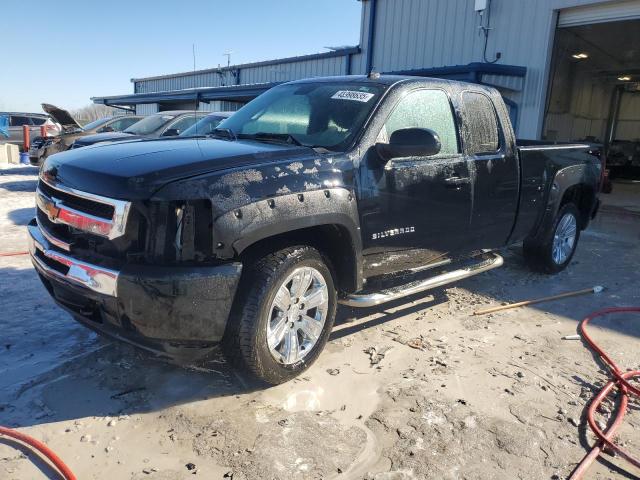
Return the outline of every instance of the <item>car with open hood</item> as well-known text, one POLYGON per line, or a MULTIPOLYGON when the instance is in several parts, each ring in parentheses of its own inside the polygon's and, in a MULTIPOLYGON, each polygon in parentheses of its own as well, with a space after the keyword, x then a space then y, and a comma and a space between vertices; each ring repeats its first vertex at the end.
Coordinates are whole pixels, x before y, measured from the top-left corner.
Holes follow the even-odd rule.
POLYGON ((45 128, 48 136, 56 136, 61 132, 62 128, 60 124, 54 119, 44 113, 8 112, 0 112, 0 116, 7 118, 8 128, 8 138, 0 137, 2 141, 23 147, 24 139, 24 127, 28 126, 31 137, 39 134, 43 126, 45 128))
POLYGON ((119 132, 133 125, 143 118, 143 116, 135 115, 110 116, 101 118, 82 126, 78 123, 68 111, 46 103, 42 105, 43 110, 61 126, 61 130, 58 136, 35 137, 32 141, 30 146, 29 153, 30 163, 33 165, 41 165, 44 160, 50 155, 64 151, 70 148, 74 141, 81 137, 95 134, 104 133, 119 132))
POLYGON ((98 143, 109 142, 135 140, 146 138, 161 138, 177 136, 208 114, 205 112, 200 112, 184 110, 177 110, 162 112, 150 115, 142 120, 121 132, 100 133, 79 138, 74 142, 71 148, 79 148, 84 147, 98 143))

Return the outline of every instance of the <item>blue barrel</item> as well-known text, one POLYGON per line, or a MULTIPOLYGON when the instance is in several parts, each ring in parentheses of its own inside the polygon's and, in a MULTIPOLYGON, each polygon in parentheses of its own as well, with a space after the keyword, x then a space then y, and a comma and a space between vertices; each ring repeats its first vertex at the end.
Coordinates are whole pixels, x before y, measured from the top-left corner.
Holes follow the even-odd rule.
POLYGON ((30 164, 29 159, 29 154, 26 152, 21 152, 20 155, 20 163, 29 165, 30 164))

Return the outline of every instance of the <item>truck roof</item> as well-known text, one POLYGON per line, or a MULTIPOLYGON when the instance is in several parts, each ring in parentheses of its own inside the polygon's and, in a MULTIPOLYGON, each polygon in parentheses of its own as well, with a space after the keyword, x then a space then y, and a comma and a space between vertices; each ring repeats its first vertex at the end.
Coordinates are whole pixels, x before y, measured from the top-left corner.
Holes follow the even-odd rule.
POLYGON ((390 86, 403 81, 413 80, 420 81, 432 81, 435 83, 457 85, 467 85, 479 89, 485 89, 487 86, 462 81, 445 79, 434 77, 430 77, 403 75, 387 75, 381 74, 374 77, 367 75, 353 75, 339 76, 317 77, 295 80, 287 83, 291 84, 304 83, 316 83, 320 82, 335 83, 346 83, 350 82, 359 83, 369 83, 390 86))

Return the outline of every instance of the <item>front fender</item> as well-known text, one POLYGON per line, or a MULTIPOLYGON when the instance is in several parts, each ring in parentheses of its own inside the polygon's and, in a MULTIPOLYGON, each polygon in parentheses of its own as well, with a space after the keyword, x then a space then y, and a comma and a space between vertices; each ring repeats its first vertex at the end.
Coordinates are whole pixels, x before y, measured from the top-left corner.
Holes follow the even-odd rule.
POLYGON ((214 236, 218 243, 217 247, 224 256, 232 253, 230 248, 238 255, 249 246, 261 240, 288 232, 321 225, 335 225, 345 228, 351 237, 356 254, 362 251, 356 200, 347 188, 327 188, 327 189, 294 193, 251 203, 220 216, 213 222, 214 236))

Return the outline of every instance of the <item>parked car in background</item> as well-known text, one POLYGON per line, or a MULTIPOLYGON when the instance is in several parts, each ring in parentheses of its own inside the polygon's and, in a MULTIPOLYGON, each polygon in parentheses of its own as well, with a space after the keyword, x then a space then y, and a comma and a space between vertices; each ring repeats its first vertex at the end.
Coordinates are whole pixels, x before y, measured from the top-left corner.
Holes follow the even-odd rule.
POLYGON ((24 141, 23 130, 24 125, 29 126, 30 134, 31 138, 40 134, 40 127, 43 126, 47 129, 47 135, 52 136, 58 135, 62 129, 61 125, 50 118, 48 114, 38 113, 6 112, 0 112, 0 115, 4 115, 9 117, 9 138, 2 142, 15 144, 22 147, 24 141))
POLYGON ((221 122, 232 115, 234 112, 213 112, 208 114, 197 122, 187 129, 180 133, 180 137, 205 136, 214 133, 214 131, 221 122))
POLYGON ((100 133, 79 138, 74 142, 71 148, 78 148, 102 142, 125 141, 146 138, 155 138, 177 136, 190 127, 206 115, 206 112, 198 112, 182 110, 176 110, 157 113, 146 117, 130 127, 121 132, 100 133))
POLYGON ((42 104, 43 109, 62 126, 62 131, 59 135, 54 137, 48 136, 44 137, 38 136, 33 139, 29 151, 29 157, 31 165, 40 165, 48 155, 64 151, 70 148, 74 141, 81 137, 99 133, 104 133, 119 132, 131 126, 141 120, 144 116, 136 115, 111 116, 99 119, 82 126, 75 120, 67 110, 59 108, 49 104, 42 104))
POLYGON ((633 141, 625 140, 615 140, 610 144, 607 160, 607 164, 612 178, 633 178, 640 177, 640 140, 633 141))

